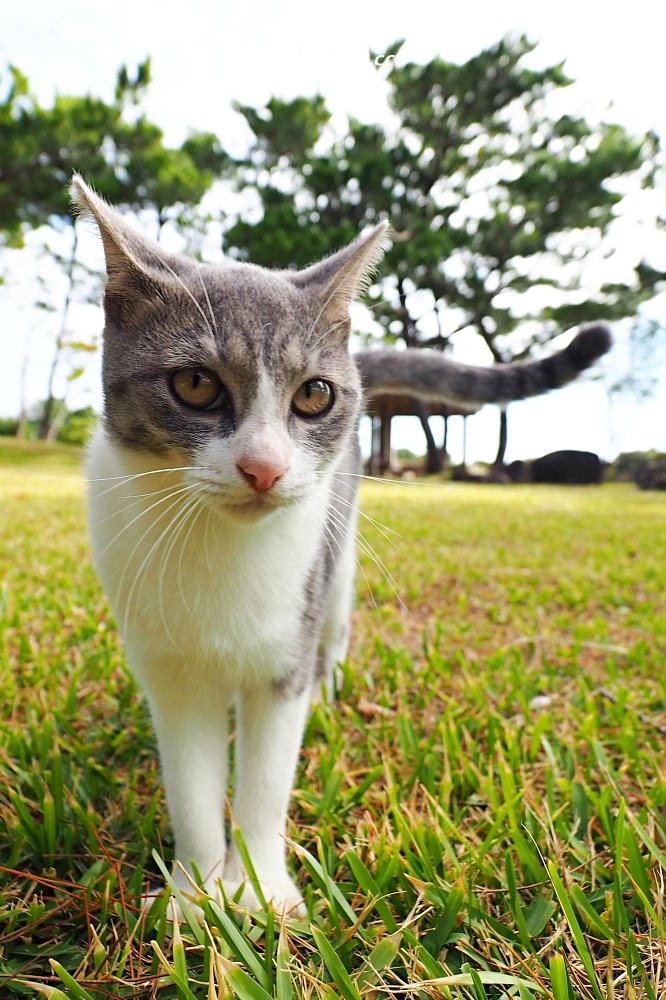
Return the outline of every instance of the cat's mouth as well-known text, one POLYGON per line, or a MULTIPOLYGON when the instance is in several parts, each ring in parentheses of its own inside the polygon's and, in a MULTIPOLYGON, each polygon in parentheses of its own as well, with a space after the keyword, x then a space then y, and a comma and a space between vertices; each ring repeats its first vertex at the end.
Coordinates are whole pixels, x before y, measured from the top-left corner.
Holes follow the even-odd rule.
POLYGON ((240 521, 251 522, 259 520, 269 516, 285 506, 282 504, 269 503, 265 498, 261 496, 251 497, 244 501, 233 503, 225 503, 222 507, 223 512, 240 521))
POLYGON ((304 489, 283 489, 277 488, 265 491, 246 490, 236 487, 231 489, 206 477, 198 479, 203 488, 202 499, 211 510, 230 519, 243 522, 255 522, 270 516, 281 510, 285 510, 304 499, 304 489))
POLYGON ((283 510, 293 504, 293 499, 264 494, 250 495, 241 499, 237 498, 232 499, 218 495, 209 495, 207 499, 209 506, 221 514, 237 521, 249 523, 255 522, 268 517, 280 510, 283 510))

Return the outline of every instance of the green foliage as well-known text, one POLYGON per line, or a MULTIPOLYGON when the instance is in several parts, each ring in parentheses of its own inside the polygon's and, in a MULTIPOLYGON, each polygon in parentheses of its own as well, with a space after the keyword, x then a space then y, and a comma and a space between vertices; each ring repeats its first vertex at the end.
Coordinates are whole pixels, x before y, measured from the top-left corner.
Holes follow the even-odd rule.
POLYGON ((607 470, 607 478, 614 480, 636 482, 642 472, 656 459, 666 460, 666 455, 661 454, 654 450, 646 451, 625 452, 618 455, 607 470))
POLYGON ((193 133, 177 150, 165 146, 162 129, 137 112, 150 81, 150 60, 138 66, 133 76, 124 65, 118 72, 114 98, 110 103, 92 96, 56 95, 51 107, 42 107, 30 90, 27 78, 16 68, 10 67, 10 83, 0 109, 1 144, 0 156, 0 230, 16 236, 27 226, 32 228, 56 219, 70 219, 69 184, 74 171, 85 175, 112 203, 136 207, 154 207, 160 215, 174 203, 198 202, 228 161, 217 139, 211 133, 193 133))
POLYGON ((68 411, 64 420, 57 433, 57 441, 61 443, 80 446, 86 444, 97 423, 98 417, 94 409, 89 406, 73 411, 68 411))
POLYGON ((19 423, 18 418, 4 418, 0 418, 0 436, 15 436, 18 429, 19 423))
MULTIPOLYGON (((339 703, 315 706, 308 725, 289 832, 309 917, 285 922, 271 911, 241 916, 230 903, 204 902, 206 926, 172 927, 164 899, 140 916, 141 893, 165 877, 171 845, 149 719, 127 670, 111 617, 90 563, 84 529, 83 485, 78 470, 14 463, 1 476, 0 563, 0 679, 7 708, 0 729, 0 852, 0 992, 4 997, 41 995, 128 998, 136 996, 261 998, 415 996, 557 998, 608 996, 607 983, 619 983, 628 995, 655 999, 663 996, 663 876, 666 857, 663 768, 664 685, 666 556, 665 497, 621 484, 595 488, 364 485, 366 512, 401 534, 397 550, 367 522, 362 529, 387 571, 363 554, 353 646, 339 703), (410 613, 400 611, 387 570, 392 570, 410 613)), ((19 453, 47 456, 48 447, 5 442, 19 453)))
MULTIPOLYGON (((82 173, 100 193, 116 204, 153 209, 157 218, 157 235, 167 220, 193 222, 187 206, 198 203, 228 162, 216 137, 209 133, 193 133, 179 149, 166 146, 162 130, 140 113, 140 105, 150 81, 150 60, 145 61, 132 76, 124 65, 118 72, 114 98, 110 103, 92 96, 56 95, 51 107, 42 107, 30 91, 27 78, 16 68, 10 68, 10 84, 0 106, 0 230, 12 245, 19 244, 25 231, 45 224, 61 229, 73 226, 68 185, 74 172, 82 173)), ((69 311, 72 302, 90 289, 90 271, 79 261, 77 234, 73 229, 70 253, 58 260, 68 279, 63 302, 56 305, 46 298, 41 307, 60 314, 59 329, 53 330, 56 347, 49 373, 46 404, 39 434, 49 440, 55 433, 55 378, 72 351, 95 349, 95 344, 71 344, 69 311)), ((83 370, 74 361, 69 381, 83 370)))
POLYGON ((404 448, 397 450, 397 457, 399 461, 408 462, 413 462, 418 461, 423 459, 424 455, 418 455, 414 453, 411 450, 404 448))
POLYGON ((267 169, 286 164, 302 168, 307 164, 324 127, 331 117, 320 94, 311 99, 299 97, 289 102, 273 97, 261 111, 238 103, 233 106, 245 118, 257 141, 252 152, 252 162, 257 170, 267 169))
POLYGON ((653 134, 635 138, 616 124, 593 126, 581 117, 549 115, 549 98, 572 82, 557 65, 539 71, 525 68, 524 59, 535 48, 524 38, 503 40, 459 66, 436 58, 424 65, 393 63, 389 78, 391 106, 400 123, 391 130, 350 119, 344 136, 316 145, 328 120, 321 100, 271 103, 265 110, 241 109, 258 139, 247 160, 239 163, 239 183, 257 189, 264 207, 264 218, 257 226, 241 222, 226 234, 231 252, 274 266, 303 263, 302 240, 309 254, 315 247, 306 230, 317 228, 317 250, 334 248, 364 225, 389 216, 398 236, 388 262, 390 301, 382 305, 378 292, 375 315, 389 335, 411 344, 446 348, 455 331, 468 327, 482 337, 497 362, 524 356, 561 329, 561 324, 632 315, 642 300, 652 295, 665 276, 641 264, 627 284, 603 287, 588 303, 568 294, 576 285, 552 259, 571 264, 578 256, 564 247, 563 236, 574 230, 580 240, 605 233, 621 200, 617 180, 642 173, 644 185, 651 185, 658 142, 653 134), (536 283, 554 289, 550 308, 525 309, 525 294, 536 283), (509 337, 527 318, 540 319, 543 328, 516 341, 509 337), (413 299, 416 290, 429 292, 431 311, 413 299), (302 115, 306 107, 316 126, 307 128, 302 115), (302 143, 294 143, 294 122, 301 128, 302 143), (272 246, 267 234, 281 234, 272 246), (284 179, 292 171, 291 187, 284 179))
MULTIPOLYGON (((265 109, 241 108, 257 139, 247 158, 237 164, 238 187, 256 191, 264 213, 259 223, 242 219, 225 233, 230 254, 269 266, 299 266, 344 244, 363 227, 389 217, 396 237, 384 268, 385 280, 369 292, 374 315, 386 337, 409 345, 447 349, 459 332, 480 336, 494 362, 505 362, 529 356, 566 328, 590 320, 613 320, 630 316, 663 285, 666 275, 642 262, 622 282, 602 284, 581 302, 585 258, 591 246, 601 245, 620 208, 624 189, 654 186, 660 147, 655 134, 634 137, 618 124, 592 124, 580 116, 552 113, 553 100, 572 83, 559 65, 535 71, 524 64, 534 47, 523 37, 502 40, 460 65, 435 58, 425 65, 391 62, 389 101, 397 123, 386 127, 350 119, 342 135, 325 130, 327 117, 320 98, 313 99, 305 120, 306 101, 273 102, 265 109), (301 128, 301 142, 294 142, 294 122, 301 128)), ((389 52, 399 55, 399 42, 389 52)))

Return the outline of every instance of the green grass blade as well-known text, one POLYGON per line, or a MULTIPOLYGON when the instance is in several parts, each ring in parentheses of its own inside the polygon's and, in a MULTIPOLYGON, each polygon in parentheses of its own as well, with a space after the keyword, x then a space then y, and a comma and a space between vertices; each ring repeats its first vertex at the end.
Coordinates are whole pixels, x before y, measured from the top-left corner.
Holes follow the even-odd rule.
POLYGON ((347 851, 345 859, 360 887, 373 898, 374 907, 384 923, 386 928, 390 934, 394 933, 398 926, 392 914, 391 910, 374 878, 367 869, 360 857, 353 851, 347 851))
POLYGON ((556 954, 551 957, 550 964, 550 979, 554 1000, 570 1000, 571 996, 568 973, 564 957, 560 954, 556 954))
POLYGON ((152 855, 155 862, 158 866, 163 876, 171 894, 175 897, 181 912, 187 923, 198 944, 203 946, 205 938, 200 922, 193 913, 182 891, 176 884, 172 876, 157 851, 153 850, 152 855))
POLYGON ((290 968, 291 954, 288 945, 286 925, 283 920, 278 941, 276 964, 276 996, 277 1000, 292 1000, 293 993, 292 988, 292 980, 290 968))
POLYGON ((379 981, 380 974, 392 965, 399 951, 402 938, 402 932, 398 932, 380 940, 374 947, 366 960, 366 967, 361 970, 357 980, 358 986, 362 989, 375 984, 379 981))
POLYGON ((591 987, 597 1000, 604 1000, 603 992, 597 977, 593 959, 576 915, 574 906, 552 861, 548 860, 547 865, 551 880, 561 906, 565 914, 577 948, 578 954, 590 980, 591 987))
POLYGON ((53 970, 67 988, 74 1000, 96 1000, 87 990, 74 980, 70 973, 68 973, 60 963, 54 959, 50 959, 50 965, 53 970))
POLYGON ((187 971, 184 975, 175 966, 170 964, 156 941, 152 939, 151 944, 159 960, 159 964, 166 974, 177 987, 179 994, 179 1000, 199 1000, 190 988, 187 979, 187 971))
POLYGON ((320 862, 305 848, 299 845, 295 845, 296 852, 313 879, 324 895, 330 902, 335 910, 339 911, 352 925, 356 924, 358 917, 346 899, 336 883, 324 869, 320 862))
POLYGON ((330 975, 344 1000, 362 1000, 340 958, 324 933, 312 925, 311 930, 314 941, 330 975))
POLYGON ((265 989, 245 971, 229 962, 224 962, 225 975, 239 1000, 273 1000, 273 995, 265 989))
POLYGON ((214 899, 204 901, 204 911, 210 916, 209 923, 217 927, 225 939, 237 960, 243 963, 265 990, 271 987, 271 980, 264 965, 250 940, 239 930, 235 923, 219 905, 214 899))
POLYGON ((248 851, 240 828, 234 826, 232 832, 233 839, 240 856, 249 881, 256 895, 260 905, 263 910, 267 909, 267 902, 248 851))

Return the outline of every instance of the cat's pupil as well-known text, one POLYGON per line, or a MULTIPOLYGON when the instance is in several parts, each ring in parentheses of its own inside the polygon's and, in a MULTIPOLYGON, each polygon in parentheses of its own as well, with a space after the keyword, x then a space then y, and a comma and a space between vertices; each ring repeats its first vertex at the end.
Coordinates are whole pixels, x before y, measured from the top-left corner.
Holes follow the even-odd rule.
POLYGON ((179 401, 190 407, 197 409, 210 409, 221 405, 223 397, 223 387, 217 375, 207 369, 192 367, 175 372, 171 378, 171 389, 179 401))
POLYGON ((314 379, 306 382, 297 390, 292 401, 292 409, 300 416, 309 417, 320 416, 329 410, 333 403, 333 390, 330 384, 320 379, 314 379))

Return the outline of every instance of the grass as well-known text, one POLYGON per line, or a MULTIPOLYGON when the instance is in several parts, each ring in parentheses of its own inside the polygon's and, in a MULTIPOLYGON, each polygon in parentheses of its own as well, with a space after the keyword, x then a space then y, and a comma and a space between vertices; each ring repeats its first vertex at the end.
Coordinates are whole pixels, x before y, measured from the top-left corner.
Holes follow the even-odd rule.
POLYGON ((131 677, 88 555, 82 484, 75 453, 46 458, 38 450, 30 459, 5 462, 0 480, 1 683, 5 708, 0 729, 0 996, 176 998, 289 998, 428 997, 662 1000, 666 993, 666 919, 663 878, 666 867, 666 671, 666 496, 617 485, 595 488, 364 485, 364 510, 400 534, 395 546, 367 522, 362 529, 394 578, 410 612, 402 612, 390 579, 364 556, 354 641, 339 702, 316 708, 309 721, 292 811, 293 862, 306 897, 309 917, 284 923, 270 911, 252 918, 210 902, 205 925, 172 926, 164 904, 141 918, 139 901, 147 883, 157 884, 172 848, 150 725, 131 677))

